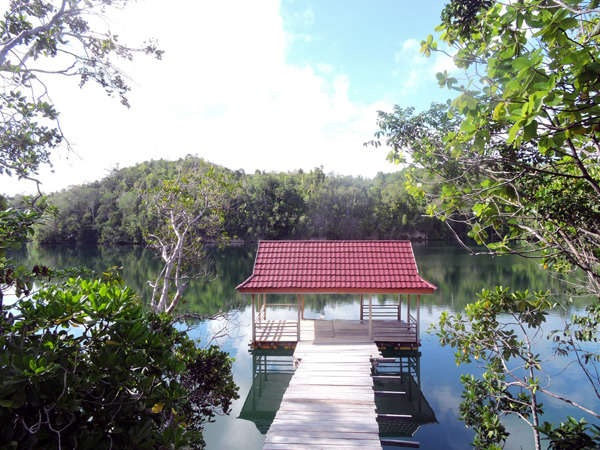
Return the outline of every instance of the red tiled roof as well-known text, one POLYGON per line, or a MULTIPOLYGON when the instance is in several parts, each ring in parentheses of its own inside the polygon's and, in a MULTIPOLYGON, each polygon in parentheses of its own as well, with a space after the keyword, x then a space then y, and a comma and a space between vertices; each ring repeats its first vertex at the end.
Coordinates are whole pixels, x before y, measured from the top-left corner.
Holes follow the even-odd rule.
POLYGON ((437 288, 419 276, 410 241, 260 241, 253 274, 235 289, 241 292, 250 293, 266 293, 270 292, 289 293, 431 293, 437 288))

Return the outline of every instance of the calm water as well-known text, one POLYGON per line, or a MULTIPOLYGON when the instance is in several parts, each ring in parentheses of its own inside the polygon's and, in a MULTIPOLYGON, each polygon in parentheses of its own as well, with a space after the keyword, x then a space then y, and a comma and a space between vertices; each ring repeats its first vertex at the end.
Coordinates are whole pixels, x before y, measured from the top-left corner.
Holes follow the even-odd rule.
MULTIPOLYGON (((472 440, 472 432, 458 420, 458 408, 461 398, 460 373, 478 373, 478 367, 456 367, 451 349, 440 347, 435 336, 425 332, 443 311, 462 312, 465 304, 476 299, 475 292, 498 285, 519 289, 562 291, 559 282, 542 271, 534 261, 509 256, 500 258, 470 256, 460 248, 446 245, 415 245, 414 249, 421 276, 439 287, 434 295, 421 297, 421 315, 422 345, 420 349, 418 381, 426 410, 433 413, 437 422, 421 426, 414 436, 423 449, 468 449, 472 440)), ((213 257, 217 278, 206 283, 190 286, 185 307, 196 312, 209 313, 220 308, 239 308, 238 327, 230 338, 221 340, 221 344, 235 359, 234 368, 235 380, 239 387, 240 399, 234 403, 231 413, 206 426, 205 435, 209 449, 261 449, 264 442, 264 434, 270 414, 254 410, 268 403, 270 408, 279 401, 291 374, 282 358, 281 373, 258 377, 253 387, 254 372, 258 357, 248 352, 250 315, 249 299, 238 294, 234 288, 252 273, 256 245, 244 245, 216 251, 213 257), (240 415, 254 420, 243 420, 240 415)), ((80 265, 100 270, 116 265, 122 267, 125 281, 139 292, 150 292, 145 282, 158 272, 159 265, 150 251, 141 248, 51 247, 33 247, 17 258, 61 268, 80 265)), ((564 358, 551 360, 545 367, 552 380, 552 390, 597 410, 600 404, 588 400, 595 397, 590 386, 578 378, 579 371, 566 368, 569 360, 564 358)), ((359 313, 359 297, 314 295, 305 297, 305 318, 316 318, 322 315, 325 319, 338 318, 356 319, 359 313)), ((515 419, 507 419, 511 433, 505 449, 527 449, 532 447, 531 431, 515 419)), ((586 302, 575 299, 550 318, 543 328, 549 330, 562 328, 562 319, 583 310, 586 302)), ((583 415, 549 399, 544 399, 548 421, 557 421, 569 414, 579 418, 583 415)), ((222 324, 214 322, 203 322, 190 331, 195 337, 202 338, 222 324)), ((270 317, 293 318, 297 312, 280 307, 272 311, 270 317)), ((551 355, 550 343, 543 341, 540 345, 540 353, 551 355)), ((384 301, 386 296, 378 296, 375 301, 384 301)))

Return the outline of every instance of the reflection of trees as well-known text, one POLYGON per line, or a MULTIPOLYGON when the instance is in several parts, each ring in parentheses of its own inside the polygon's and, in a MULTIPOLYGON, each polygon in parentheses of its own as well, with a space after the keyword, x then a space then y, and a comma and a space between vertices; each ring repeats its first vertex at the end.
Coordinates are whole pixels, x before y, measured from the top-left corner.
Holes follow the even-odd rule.
MULTIPOLYGON (((414 249, 421 276, 439 287, 433 295, 422 295, 421 300, 422 305, 450 307, 453 311, 461 311, 466 303, 473 300, 473 293, 491 285, 501 285, 517 289, 548 290, 558 291, 564 288, 558 281, 542 271, 535 261, 511 256, 497 257, 471 256, 459 247, 443 245, 415 245, 414 249)), ((123 267, 123 275, 128 285, 144 296, 150 295, 150 290, 146 283, 159 269, 159 262, 149 249, 134 246, 114 247, 79 246, 28 246, 27 251, 14 256, 23 263, 41 263, 58 268, 85 266, 101 272, 111 266, 123 267)), ((222 251, 215 247, 211 249, 215 278, 205 283, 191 283, 186 296, 187 303, 181 306, 186 310, 204 314, 249 303, 248 298, 239 295, 234 288, 252 273, 256 250, 255 244, 229 246, 222 251)), ((320 313, 326 307, 349 305, 359 302, 360 295, 341 295, 311 294, 305 296, 305 310, 320 313)), ((290 303, 290 295, 269 295, 269 304, 290 303)), ((381 303, 388 299, 398 300, 396 296, 377 295, 372 298, 375 303, 381 303)))
MULTIPOLYGON (((103 271, 112 266, 122 267, 123 276, 127 284, 146 298, 151 294, 150 289, 147 283, 160 269, 160 262, 149 249, 138 246, 101 247, 91 246, 53 246, 29 245, 26 251, 13 255, 21 263, 40 263, 57 268, 65 268, 79 266, 85 266, 97 271, 103 271)), ((205 314, 212 313, 225 307, 232 308, 239 305, 242 300, 235 288, 241 281, 251 274, 256 250, 256 245, 245 245, 243 246, 230 246, 221 251, 216 248, 209 249, 214 266, 213 268, 214 278, 206 283, 191 283, 186 295, 186 304, 182 305, 182 310, 205 314)))
POLYGON ((454 311, 462 311, 465 305, 474 300, 474 293, 492 285, 504 286, 516 290, 523 289, 529 289, 533 291, 545 291, 549 289, 554 292, 564 291, 565 286, 562 282, 542 270, 536 260, 529 260, 513 255, 508 255, 500 257, 472 256, 458 247, 429 245, 429 246, 415 246, 415 254, 421 276, 439 287, 433 296, 422 296, 422 305, 432 305, 451 306, 454 311))

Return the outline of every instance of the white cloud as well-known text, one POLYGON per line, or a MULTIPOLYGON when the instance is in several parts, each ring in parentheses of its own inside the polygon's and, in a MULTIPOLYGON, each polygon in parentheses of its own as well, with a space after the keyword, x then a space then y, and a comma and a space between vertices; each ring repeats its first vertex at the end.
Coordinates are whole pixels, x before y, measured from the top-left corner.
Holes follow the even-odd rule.
POLYGON ((401 43, 398 50, 395 54, 396 68, 393 74, 402 82, 402 95, 408 95, 420 91, 428 87, 435 87, 436 83, 435 74, 445 70, 452 71, 455 67, 452 58, 441 52, 433 52, 428 59, 420 52, 421 45, 419 40, 409 39, 401 43))
MULTIPOLYGON (((294 66, 285 63, 286 37, 277 1, 246 2, 242 1, 218 2, 179 1, 166 8, 163 1, 152 0, 137 4, 113 20, 126 26, 118 32, 124 42, 155 36, 166 51, 163 62, 140 57, 125 69, 133 78, 129 110, 120 106, 117 100, 108 98, 97 86, 87 86, 80 90, 69 80, 56 80, 52 85, 63 128, 81 159, 71 157, 67 161, 65 150, 54 156, 55 176, 43 171, 44 189, 50 191, 100 178, 117 165, 123 167, 146 160, 163 158, 172 159, 194 154, 232 169, 242 168, 248 171, 309 169, 323 165, 325 170, 343 174, 373 176, 378 172, 395 170, 385 160, 385 151, 374 152, 361 146, 374 135, 377 109, 389 109, 389 105, 364 105, 351 102, 347 95, 352 80, 335 70, 294 66)), ((17 192, 26 188, 21 185, 7 186, 4 178, 0 191, 17 192)))

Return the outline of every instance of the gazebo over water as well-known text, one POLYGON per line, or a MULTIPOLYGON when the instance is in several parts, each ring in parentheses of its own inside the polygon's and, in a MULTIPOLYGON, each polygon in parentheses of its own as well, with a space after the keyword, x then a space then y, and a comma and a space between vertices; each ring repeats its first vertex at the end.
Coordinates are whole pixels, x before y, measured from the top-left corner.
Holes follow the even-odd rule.
POLYGON ((419 276, 417 267, 410 241, 400 240, 384 241, 263 241, 259 243, 253 274, 236 288, 239 292, 252 294, 252 346, 256 348, 293 345, 302 339, 335 343, 338 336, 346 342, 350 340, 375 342, 379 345, 392 346, 400 348, 417 348, 419 343, 420 294, 433 294, 436 287, 419 276), (360 307, 355 320, 304 321, 304 294, 328 294, 360 294, 360 307), (296 296, 296 302, 277 306, 297 307, 297 320, 267 320, 267 294, 290 294, 296 296), (397 302, 373 305, 373 294, 387 294, 397 296, 397 302), (416 297, 416 304, 411 310, 411 295, 416 297))

